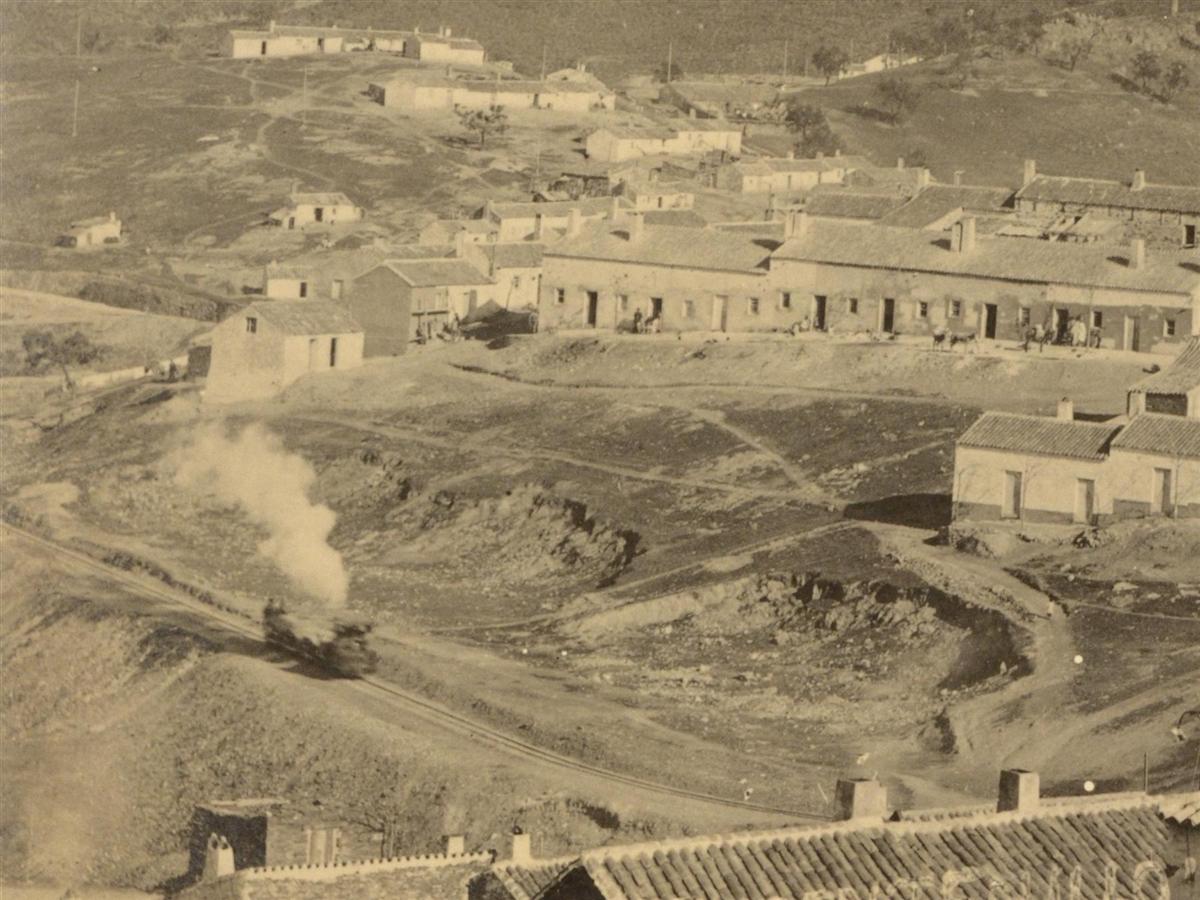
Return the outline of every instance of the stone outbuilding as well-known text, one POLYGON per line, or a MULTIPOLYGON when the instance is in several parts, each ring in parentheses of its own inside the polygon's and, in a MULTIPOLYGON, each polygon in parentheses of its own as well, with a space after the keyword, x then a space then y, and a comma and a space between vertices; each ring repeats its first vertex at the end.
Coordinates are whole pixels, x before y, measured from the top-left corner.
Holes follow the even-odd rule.
POLYGON ((366 213, 342 192, 294 192, 290 196, 288 205, 269 214, 268 223, 290 230, 304 229, 311 227, 329 227, 361 221, 366 213))
POLYGON ((1200 419, 1200 335, 1192 338, 1179 355, 1163 370, 1153 374, 1134 385, 1128 393, 1128 411, 1131 416, 1143 412, 1159 413, 1200 419))
POLYGON ((96 246, 116 244, 120 241, 122 232, 122 223, 113 211, 106 216, 90 218, 71 223, 68 230, 55 241, 58 246, 77 249, 83 249, 96 246))
POLYGON ((299 378, 310 373, 347 370, 361 366, 363 355, 363 331, 347 308, 334 302, 313 300, 264 300, 253 303, 227 318, 213 329, 211 360, 205 394, 206 399, 226 401, 266 397, 277 393, 299 378))

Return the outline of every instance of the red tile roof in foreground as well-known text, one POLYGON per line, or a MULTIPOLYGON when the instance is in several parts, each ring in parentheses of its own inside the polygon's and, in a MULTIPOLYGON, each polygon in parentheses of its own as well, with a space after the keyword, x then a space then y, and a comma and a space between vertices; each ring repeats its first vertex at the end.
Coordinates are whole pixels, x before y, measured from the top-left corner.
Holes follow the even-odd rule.
POLYGON ((1100 461, 1106 458, 1110 443, 1122 427, 1120 423, 1095 423, 1000 412, 987 412, 963 433, 958 440, 958 446, 1100 461))
POLYGON ((918 897, 1075 896, 1090 898, 1148 896, 1149 885, 1166 885, 1169 834, 1157 798, 1127 794, 1068 802, 1044 802, 1040 809, 1025 813, 982 812, 927 821, 860 822, 615 847, 585 853, 546 884, 537 877, 546 869, 503 864, 493 869, 507 886, 522 878, 515 900, 583 896, 619 900, 677 900, 681 898, 750 898, 848 898, 918 897), (1105 894, 1110 882, 1116 891, 1105 894))

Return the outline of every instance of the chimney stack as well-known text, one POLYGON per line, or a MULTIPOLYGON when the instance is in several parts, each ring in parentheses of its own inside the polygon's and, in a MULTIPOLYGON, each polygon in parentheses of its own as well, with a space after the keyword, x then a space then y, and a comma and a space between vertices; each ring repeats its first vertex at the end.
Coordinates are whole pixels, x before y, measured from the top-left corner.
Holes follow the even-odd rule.
POLYGON ((1023 187, 1029 185, 1037 176, 1036 160, 1027 158, 1024 162, 1023 187))
POLYGON ((791 160, 795 159, 795 149, 789 149, 786 154, 786 159, 791 160))
POLYGON ((917 187, 918 191, 925 189, 929 186, 931 177, 929 168, 923 167, 918 170, 917 177, 917 187))
POLYGON ((1144 169, 1139 168, 1134 170, 1131 186, 1131 191, 1142 191, 1146 186, 1146 178, 1144 169))
POLYGON ((952 249, 960 253, 970 253, 976 248, 976 219, 972 216, 965 216, 953 226, 952 249))
POLYGON ((1019 769, 1007 769, 1000 772, 997 812, 1028 812, 1036 810, 1040 803, 1040 786, 1038 773, 1019 769))
POLYGON ((903 170, 905 167, 905 161, 903 157, 898 157, 896 168, 899 170, 903 170))
POLYGON ((1074 405, 1072 400, 1068 397, 1063 397, 1058 401, 1057 408, 1056 418, 1065 421, 1074 421, 1074 405))
POLYGON ((467 251, 468 235, 465 229, 459 229, 455 234, 454 239, 455 257, 459 259, 464 259, 467 251))
POLYGON ((613 195, 610 200, 609 217, 610 221, 614 222, 619 218, 621 211, 621 205, 619 196, 613 195))
POLYGON ((837 806, 835 817, 836 821, 882 821, 888 814, 886 788, 877 781, 870 779, 840 779, 836 786, 836 802, 837 806))
POLYGON ((640 212, 631 212, 627 218, 627 222, 628 238, 630 242, 637 242, 644 236, 644 215, 640 212))
POLYGON ((465 835, 450 835, 446 837, 446 856, 460 856, 465 854, 465 835))
POLYGON ((269 26, 268 31, 273 34, 276 30, 276 24, 275 20, 269 20, 269 26))
POLYGON ((689 107, 688 114, 689 119, 696 119, 696 109, 693 107, 689 107))
POLYGON ((111 222, 115 222, 116 220, 116 215, 115 211, 110 211, 109 214, 109 221, 111 222))
POLYGON ((448 25, 444 30, 444 37, 448 38, 452 37, 452 30, 448 25))
POLYGON ((953 174, 953 184, 956 186, 962 186, 962 177, 964 173, 963 170, 955 170, 953 174))
POLYGON ((1146 258, 1146 247, 1145 240, 1141 238, 1136 238, 1131 241, 1131 246, 1129 260, 1129 266, 1133 269, 1141 269, 1145 266, 1146 258))
POLYGON ((806 235, 808 230, 808 214, 802 210, 789 210, 785 213, 784 226, 784 236, 785 240, 802 237, 806 235))
POLYGON ((568 213, 567 222, 567 236, 572 238, 579 235, 581 228, 582 222, 580 210, 576 207, 571 207, 568 213))
POLYGON ((515 831, 512 836, 511 855, 511 861, 515 864, 527 864, 532 861, 531 842, 531 835, 519 831, 515 831))
POLYGON ((540 242, 544 241, 545 237, 545 223, 544 216, 540 213, 535 213, 534 240, 540 242))

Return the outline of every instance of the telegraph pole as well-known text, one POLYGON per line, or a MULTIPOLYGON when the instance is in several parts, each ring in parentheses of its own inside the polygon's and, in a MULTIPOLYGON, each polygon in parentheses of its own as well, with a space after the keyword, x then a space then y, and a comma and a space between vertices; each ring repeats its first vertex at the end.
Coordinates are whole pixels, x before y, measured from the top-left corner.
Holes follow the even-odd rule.
POLYGON ((783 63, 782 76, 786 81, 788 70, 788 41, 785 39, 783 50, 783 63))
POLYGON ((80 82, 77 77, 75 84, 73 112, 72 139, 76 138, 78 134, 78 114, 80 90, 80 82))
POLYGON ((543 49, 541 67, 541 73, 540 80, 544 82, 546 77, 547 57, 547 46, 545 42, 543 42, 543 49))
POLYGON ((670 83, 672 75, 673 55, 673 43, 669 40, 668 49, 668 56, 666 78, 666 82, 670 83))
POLYGON ((308 69, 307 64, 303 69, 302 96, 302 129, 306 130, 307 124, 307 85, 308 69))

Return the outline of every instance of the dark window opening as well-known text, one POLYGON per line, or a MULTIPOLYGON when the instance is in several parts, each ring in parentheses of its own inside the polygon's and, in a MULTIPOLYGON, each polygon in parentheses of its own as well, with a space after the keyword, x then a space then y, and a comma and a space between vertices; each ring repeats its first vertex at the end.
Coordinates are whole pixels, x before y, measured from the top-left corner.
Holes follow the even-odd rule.
POLYGON ((254 317, 246 317, 246 332, 252 334, 257 332, 257 319, 254 317))

